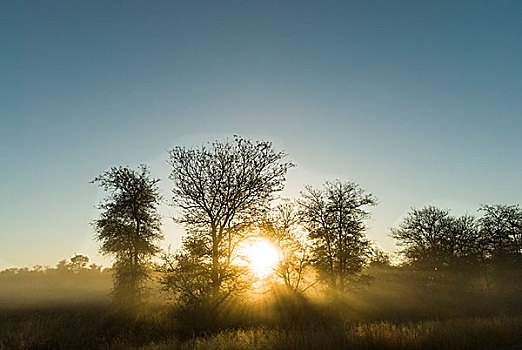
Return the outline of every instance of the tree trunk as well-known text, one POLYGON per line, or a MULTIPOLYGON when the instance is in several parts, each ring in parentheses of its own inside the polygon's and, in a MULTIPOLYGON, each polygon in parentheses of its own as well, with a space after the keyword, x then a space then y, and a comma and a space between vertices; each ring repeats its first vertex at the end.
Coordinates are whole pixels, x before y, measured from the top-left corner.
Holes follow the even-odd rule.
POLYGON ((212 265, 211 269, 212 291, 212 300, 217 301, 219 296, 220 286, 221 282, 219 276, 219 260, 218 241, 217 232, 216 228, 212 228, 212 265))
POLYGON ((338 266, 339 274, 339 289, 343 294, 344 290, 344 285, 345 263, 345 249, 343 237, 343 223, 342 212, 343 208, 341 204, 339 211, 338 236, 338 240, 339 268, 338 266))

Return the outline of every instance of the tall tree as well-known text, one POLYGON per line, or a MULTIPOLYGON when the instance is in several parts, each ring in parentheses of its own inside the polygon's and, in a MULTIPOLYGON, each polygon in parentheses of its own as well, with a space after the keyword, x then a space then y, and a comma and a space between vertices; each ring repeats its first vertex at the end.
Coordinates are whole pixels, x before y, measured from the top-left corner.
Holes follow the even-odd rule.
POLYGON ((101 211, 100 218, 94 221, 93 225, 96 231, 96 238, 101 244, 100 251, 104 254, 115 256, 114 271, 114 296, 118 302, 132 304, 140 301, 144 284, 149 274, 149 260, 160 250, 156 243, 163 238, 160 228, 160 216, 157 210, 161 197, 157 184, 160 179, 152 178, 148 169, 145 165, 141 165, 136 171, 125 167, 114 167, 94 179, 91 183, 96 183, 109 194, 98 207, 101 211))
POLYGON ((342 292, 345 288, 347 279, 360 273, 365 262, 371 253, 369 243, 365 236, 366 226, 364 222, 370 215, 366 208, 377 204, 377 200, 372 194, 368 194, 355 183, 336 180, 332 182, 326 182, 321 190, 306 186, 306 191, 301 194, 300 205, 301 218, 308 232, 309 237, 314 241, 313 248, 316 265, 323 275, 329 282, 332 287, 336 287, 342 292))
POLYGON ((198 253, 202 256, 201 262, 208 266, 212 300, 219 302, 232 292, 222 290, 223 285, 230 284, 237 245, 244 239, 248 229, 267 208, 275 192, 280 191, 283 187, 287 170, 294 165, 290 162, 284 162, 285 152, 275 152, 272 143, 264 141, 253 141, 236 136, 232 140, 218 141, 196 148, 189 149, 182 147, 176 147, 169 152, 172 169, 170 178, 174 181, 173 196, 174 203, 181 209, 180 222, 186 225, 193 238, 187 241, 199 243, 198 253))

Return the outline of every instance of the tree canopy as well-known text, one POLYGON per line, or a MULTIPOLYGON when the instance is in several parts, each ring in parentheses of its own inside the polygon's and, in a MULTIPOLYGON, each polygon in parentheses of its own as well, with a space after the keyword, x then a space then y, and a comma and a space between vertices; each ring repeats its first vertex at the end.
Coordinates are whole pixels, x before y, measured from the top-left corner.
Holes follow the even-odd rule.
POLYGON ((485 249, 490 259, 500 263, 507 263, 522 264, 522 209, 517 205, 482 205, 479 210, 484 214, 479 220, 480 232, 485 249))
POLYGON ((392 228, 392 237, 396 239, 405 257, 412 263, 416 265, 437 269, 460 266, 464 263, 473 263, 480 259, 482 254, 481 247, 481 241, 478 233, 476 219, 468 215, 457 217, 451 216, 448 210, 444 210, 433 206, 429 206, 421 209, 412 209, 397 228, 392 228))
POLYGON ((169 163, 172 167, 170 178, 173 182, 173 203, 180 209, 181 215, 176 219, 187 226, 189 234, 183 245, 184 254, 197 255, 201 266, 205 267, 209 277, 210 294, 217 303, 230 295, 237 286, 231 279, 237 277, 237 268, 232 264, 236 257, 237 246, 249 235, 248 230, 266 210, 275 193, 283 189, 286 173, 294 164, 283 160, 287 153, 275 151, 271 142, 263 141, 254 141, 236 136, 232 140, 218 141, 195 148, 176 147, 169 152, 169 163))

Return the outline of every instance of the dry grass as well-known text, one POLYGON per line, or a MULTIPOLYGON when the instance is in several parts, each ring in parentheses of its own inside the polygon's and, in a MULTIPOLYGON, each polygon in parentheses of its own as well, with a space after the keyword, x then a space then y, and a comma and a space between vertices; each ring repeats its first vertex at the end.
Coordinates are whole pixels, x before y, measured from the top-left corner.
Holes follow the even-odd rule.
POLYGON ((522 343, 522 316, 471 317, 454 319, 400 323, 384 322, 344 322, 323 324, 319 323, 298 327, 261 326, 226 330, 211 334, 190 337, 184 340, 176 335, 177 325, 169 320, 169 315, 160 310, 152 311, 133 316, 92 307, 81 309, 37 311, 21 313, 0 313, 0 349, 121 349, 164 350, 169 349, 204 350, 231 349, 235 350, 290 349, 404 349, 499 349, 522 343))
POLYGON ((150 344, 138 349, 143 350, 156 350, 179 349, 208 350, 229 349, 233 350, 292 349, 398 349, 498 349, 522 342, 522 317, 512 317, 502 316, 487 318, 467 318, 439 321, 429 321, 413 323, 395 324, 385 322, 344 325, 334 328, 277 329, 257 328, 225 331, 211 336, 194 338, 182 343, 176 340, 157 344, 150 344))

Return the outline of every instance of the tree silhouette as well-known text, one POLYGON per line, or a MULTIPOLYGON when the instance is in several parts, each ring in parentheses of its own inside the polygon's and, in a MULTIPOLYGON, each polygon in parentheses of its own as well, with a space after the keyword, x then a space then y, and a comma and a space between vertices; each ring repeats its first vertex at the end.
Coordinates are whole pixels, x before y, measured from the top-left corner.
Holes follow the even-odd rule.
MULTIPOLYGON (((219 299, 214 298, 212 279, 212 259, 207 235, 199 231, 191 232, 183 239, 181 248, 173 254, 164 254, 164 263, 161 269, 163 276, 162 281, 163 289, 170 292, 174 301, 184 307, 210 306, 212 309, 216 307, 230 295, 248 289, 251 285, 247 275, 248 270, 246 266, 242 266, 231 264, 222 268, 220 272, 221 282, 219 299)), ((220 254, 227 254, 222 248, 220 254)))
POLYGON ((89 261, 89 259, 87 256, 79 254, 75 254, 74 256, 70 258, 70 269, 75 272, 79 272, 81 270, 86 268, 89 261))
POLYGON ((483 216, 479 219, 480 231, 487 253, 487 257, 494 263, 509 263, 522 264, 522 209, 517 205, 482 205, 479 210, 483 212, 483 216))
POLYGON ((390 255, 380 248, 376 246, 374 246, 371 251, 370 262, 370 266, 372 266, 378 268, 388 268, 392 267, 392 263, 391 260, 390 255))
POLYGON ((95 178, 91 183, 97 183, 109 194, 98 207, 101 211, 100 218, 94 221, 93 225, 97 233, 96 239, 101 242, 100 251, 105 254, 114 256, 116 260, 114 264, 114 295, 117 301, 126 304, 132 304, 138 302, 142 296, 143 284, 148 277, 148 265, 150 258, 160 250, 155 242, 163 238, 160 229, 160 217, 157 210, 161 198, 157 184, 159 180, 151 177, 147 167, 142 165, 136 170, 132 170, 126 167, 114 167, 110 170, 95 178))
POLYGON ((430 206, 420 209, 412 209, 397 228, 392 228, 392 236, 402 248, 402 252, 411 263, 417 266, 434 270, 449 268, 454 268, 463 264, 474 264, 480 261, 482 254, 481 238, 477 229, 476 219, 468 215, 457 217, 450 216, 449 211, 430 206))
POLYGON ((63 272, 71 272, 78 273, 81 271, 86 269, 89 261, 89 259, 87 256, 80 254, 76 254, 69 259, 69 261, 63 259, 58 262, 56 266, 56 270, 63 272))
POLYGON ((336 180, 332 182, 326 182, 321 190, 306 186, 306 191, 301 194, 300 205, 300 212, 302 221, 308 231, 309 238, 313 241, 313 246, 315 265, 332 287, 337 287, 342 292, 345 288, 347 279, 360 273, 371 252, 369 243, 365 236, 366 227, 363 221, 370 216, 365 207, 376 205, 376 198, 371 194, 367 194, 356 184, 352 182, 343 182, 336 180))
POLYGON ((189 149, 182 147, 176 147, 169 152, 172 169, 170 178, 174 181, 173 202, 182 210, 178 221, 186 225, 190 236, 184 243, 184 254, 199 254, 199 263, 208 267, 211 298, 218 303, 228 296, 233 290, 222 290, 225 285, 234 285, 233 280, 237 275, 233 264, 235 257, 237 245, 248 236, 248 229, 266 210, 275 193, 283 188, 286 172, 293 164, 281 160, 287 155, 283 152, 276 152, 270 142, 250 140, 235 136, 233 140, 218 141, 198 148, 189 149))
POLYGON ((299 221, 298 208, 295 202, 285 199, 269 212, 263 220, 261 226, 261 232, 268 237, 278 248, 280 255, 280 262, 275 272, 282 281, 287 289, 293 292, 303 292, 313 284, 307 280, 307 273, 311 264, 311 248, 307 238, 299 225, 299 221))

